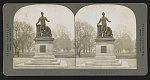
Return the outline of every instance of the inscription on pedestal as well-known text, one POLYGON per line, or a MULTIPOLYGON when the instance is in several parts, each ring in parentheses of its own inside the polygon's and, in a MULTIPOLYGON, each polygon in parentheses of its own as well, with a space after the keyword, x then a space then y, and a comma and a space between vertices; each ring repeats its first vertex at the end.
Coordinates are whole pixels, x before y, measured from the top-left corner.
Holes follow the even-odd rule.
POLYGON ((107 53, 107 47, 105 46, 101 46, 101 53, 107 53))
POLYGON ((45 45, 41 45, 40 48, 40 52, 46 52, 46 46, 45 45))

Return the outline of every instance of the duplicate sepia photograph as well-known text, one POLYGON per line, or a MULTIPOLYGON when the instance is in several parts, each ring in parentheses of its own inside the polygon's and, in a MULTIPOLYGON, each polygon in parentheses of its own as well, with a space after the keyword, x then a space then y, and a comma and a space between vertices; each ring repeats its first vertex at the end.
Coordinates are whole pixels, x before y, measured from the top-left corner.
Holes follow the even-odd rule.
POLYGON ((136 18, 134 12, 129 8, 125 6, 112 4, 100 4, 88 5, 83 7, 79 9, 77 13, 75 14, 68 8, 64 6, 60 5, 50 4, 37 4, 25 6, 19 9, 14 16, 13 28, 13 69, 137 69, 136 45, 136 18))
POLYGON ((75 21, 76 49, 76 55, 78 55, 78 57, 76 60, 77 68, 86 69, 137 69, 136 54, 136 19, 133 11, 127 7, 119 5, 107 4, 97 4, 93 5, 89 5, 84 7, 79 10, 75 16, 75 21))

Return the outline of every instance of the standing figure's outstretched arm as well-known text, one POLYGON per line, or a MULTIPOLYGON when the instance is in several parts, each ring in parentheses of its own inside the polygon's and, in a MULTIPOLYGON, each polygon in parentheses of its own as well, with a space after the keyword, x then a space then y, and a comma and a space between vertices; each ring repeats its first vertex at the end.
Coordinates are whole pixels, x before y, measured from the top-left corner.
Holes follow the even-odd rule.
POLYGON ((48 22, 51 22, 48 20, 45 16, 45 20, 48 22))
POLYGON ((105 19, 109 22, 112 22, 108 20, 108 18, 105 19))

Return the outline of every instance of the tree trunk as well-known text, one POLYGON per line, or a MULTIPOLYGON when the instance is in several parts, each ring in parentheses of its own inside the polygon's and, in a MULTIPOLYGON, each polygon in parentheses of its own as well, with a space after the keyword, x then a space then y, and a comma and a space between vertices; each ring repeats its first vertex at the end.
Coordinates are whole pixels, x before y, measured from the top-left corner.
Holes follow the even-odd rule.
POLYGON ((30 53, 30 48, 28 48, 28 53, 30 53))
POLYGON ((85 53, 85 44, 83 49, 84 55, 85 53))
POLYGON ((87 52, 87 46, 86 48, 86 54, 87 52))
POLYGON ((79 59, 81 55, 81 51, 82 51, 80 48, 79 53, 79 59))
POLYGON ((17 57, 19 57, 19 49, 17 52, 17 57))
POLYGON ((89 48, 89 54, 90 52, 90 46, 89 48))
POLYGON ((24 53, 24 48, 22 48, 22 53, 24 53))
POLYGON ((16 56, 17 54, 17 50, 16 52, 17 48, 15 46, 14 49, 15 47, 14 52, 16 56))

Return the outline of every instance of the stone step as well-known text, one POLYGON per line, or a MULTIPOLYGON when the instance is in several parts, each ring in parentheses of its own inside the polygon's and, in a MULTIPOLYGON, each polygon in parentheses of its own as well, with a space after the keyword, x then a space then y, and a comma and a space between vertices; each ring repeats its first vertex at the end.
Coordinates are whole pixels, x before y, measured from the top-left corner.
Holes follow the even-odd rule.
POLYGON ((85 63, 86 65, 91 66, 121 66, 121 61, 120 61, 116 63, 97 63, 89 62, 85 63))
POLYGON ((117 59, 115 60, 92 60, 93 63, 116 63, 120 61, 117 59))
POLYGON ((33 59, 30 61, 34 63, 35 62, 42 62, 40 63, 47 62, 57 62, 57 59, 33 59))
POLYGON ((56 57, 53 55, 49 56, 35 56, 32 58, 37 59, 54 59, 56 57))
POLYGON ((26 65, 60 65, 60 60, 54 61, 56 62, 47 61, 41 60, 43 61, 36 61, 25 63, 23 64, 26 65))
POLYGON ((96 56, 95 59, 98 60, 115 60, 116 58, 116 56, 96 56))
POLYGON ((35 56, 50 56, 54 54, 46 53, 35 53, 35 56))
POLYGON ((112 53, 100 53, 96 54, 96 56, 114 56, 114 54, 112 53))

